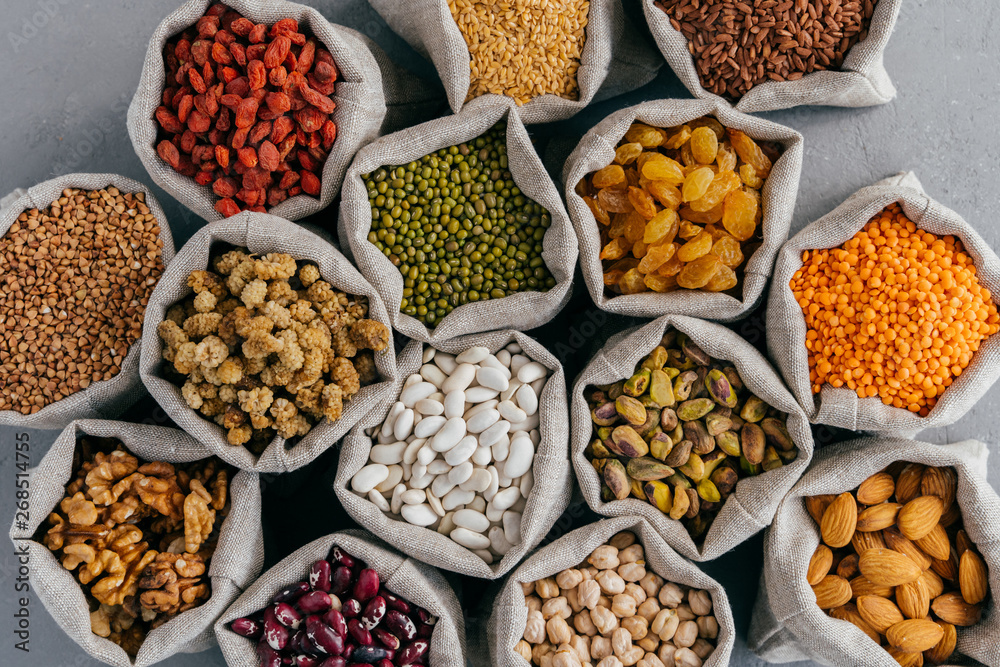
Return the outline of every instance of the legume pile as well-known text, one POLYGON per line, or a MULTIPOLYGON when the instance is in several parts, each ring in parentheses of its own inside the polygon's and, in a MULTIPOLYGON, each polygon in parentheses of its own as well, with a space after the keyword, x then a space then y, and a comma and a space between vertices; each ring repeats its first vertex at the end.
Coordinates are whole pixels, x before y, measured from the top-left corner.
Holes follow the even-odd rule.
POLYGON ((521 106, 539 95, 552 94, 573 100, 579 99, 577 74, 584 45, 590 3, 586 0, 549 0, 545 2, 505 2, 474 0, 449 0, 448 5, 469 49, 471 60, 471 80, 467 100, 489 93, 510 96, 521 106))
POLYGON ((605 287, 612 294, 634 294, 644 292, 671 292, 681 288, 717 292, 734 289, 740 281, 736 271, 759 245, 763 215, 760 190, 781 150, 776 146, 757 142, 741 131, 725 128, 713 117, 702 117, 679 127, 661 129, 635 122, 617 147, 613 162, 580 181, 576 192, 584 199, 600 226, 605 287))
POLYGON ((866 38, 876 0, 854 0, 832 2, 828 0, 657 0, 656 5, 668 15, 672 26, 686 37, 702 86, 711 92, 732 99, 739 99, 754 86, 767 81, 795 81, 814 71, 840 69, 849 49, 866 38))
POLYGON ((399 311, 414 317, 429 327, 435 326, 454 308, 468 303, 501 298, 521 291, 548 291, 556 282, 545 266, 542 255, 544 233, 551 223, 549 211, 520 192, 508 168, 505 121, 500 122, 479 138, 437 151, 407 165, 384 167, 364 176, 372 209, 372 228, 367 239, 388 257, 403 275, 404 289, 399 311))
POLYGON ((144 193, 123 193, 114 187, 99 190, 68 189, 45 209, 23 211, 0 242, 0 278, 3 288, 0 298, 0 323, 4 324, 0 347, 0 409, 31 414, 94 383, 116 376, 131 345, 141 337, 141 327, 148 298, 163 271, 162 246, 159 224, 146 205, 144 193))
POLYGON ((803 265, 789 283, 806 319, 812 393, 819 393, 824 384, 855 390, 859 397, 879 397, 884 403, 926 416, 948 386, 962 373, 983 341, 1000 330, 1000 317, 990 291, 979 283, 973 259, 966 253, 960 240, 952 236, 940 237, 917 228, 896 203, 876 215, 864 228, 840 248, 803 252, 803 265))

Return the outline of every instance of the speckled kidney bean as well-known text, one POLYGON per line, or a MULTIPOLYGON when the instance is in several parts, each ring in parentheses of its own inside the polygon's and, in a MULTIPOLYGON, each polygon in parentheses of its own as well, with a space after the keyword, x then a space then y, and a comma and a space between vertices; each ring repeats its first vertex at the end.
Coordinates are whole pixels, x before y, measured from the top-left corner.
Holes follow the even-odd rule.
POLYGON ((388 608, 405 614, 411 612, 411 607, 409 603, 401 598, 388 592, 383 590, 381 594, 385 599, 388 608))
POLYGON ((342 604, 341 612, 345 618, 355 618, 360 615, 362 608, 360 602, 356 599, 351 598, 342 604))
POLYGON ((371 645, 373 646, 360 646, 352 653, 351 660, 356 663, 360 663, 373 664, 381 660, 387 659, 391 661, 395 653, 393 650, 371 645))
POLYGON ((314 616, 307 617, 306 622, 307 636, 319 651, 327 655, 340 655, 344 649, 344 641, 342 636, 337 634, 332 628, 324 623, 319 616, 314 616))
POLYGON ((293 629, 298 629, 302 619, 302 615, 291 605, 285 602, 280 602, 275 604, 273 610, 275 619, 283 626, 293 629))
POLYGON ((370 568, 365 568, 358 574, 358 578, 353 590, 354 597, 361 602, 365 602, 375 597, 378 593, 380 582, 377 572, 370 568))
POLYGON ((317 614, 322 613, 330 609, 332 605, 332 600, 329 594, 318 590, 314 590, 302 596, 298 601, 298 606, 301 611, 306 614, 317 614))
POLYGON ((427 653, 429 647, 429 643, 423 639, 418 639, 409 644, 396 653, 395 663, 402 665, 410 665, 422 662, 427 653))
POLYGON ((349 568, 354 568, 357 562, 353 557, 348 554, 341 548, 335 545, 331 549, 328 558, 330 561, 349 568))
POLYGON ((281 655, 267 644, 262 642, 257 647, 257 653, 260 660, 261 667, 281 667, 283 661, 281 655))
POLYGON ((363 611, 361 618, 361 623, 366 629, 370 630, 376 627, 382 620, 386 612, 386 601, 382 596, 377 596, 368 601, 363 611))
POLYGON ((417 637, 417 629, 413 621, 408 617, 396 610, 391 610, 386 613, 385 623, 389 630, 403 641, 410 641, 417 637))
POLYGON ((323 615, 324 622, 328 625, 339 635, 343 637, 346 636, 348 631, 346 621, 343 615, 339 610, 331 609, 323 615))
POLYGON ((293 660, 294 667, 317 667, 320 663, 320 658, 305 654, 298 654, 293 660))
POLYGON ((333 571, 331 579, 330 592, 339 596, 348 591, 353 581, 353 574, 350 568, 346 566, 340 566, 333 571))
POLYGON ((341 656, 334 656, 324 660, 320 665, 320 667, 346 667, 346 659, 341 656))
POLYGON ((399 648, 401 644, 400 639, 385 629, 380 627, 377 627, 370 630, 375 640, 385 647, 391 649, 395 650, 399 648))
POLYGON ((272 602, 276 603, 287 602, 293 602, 310 590, 310 586, 308 582, 298 582, 298 583, 288 586, 278 591, 272 598, 272 602))
POLYGON ((283 650, 287 645, 291 634, 288 628, 283 625, 276 620, 269 619, 265 621, 263 637, 267 644, 272 648, 277 651, 283 650))
POLYGON ((348 631, 352 638, 361 646, 370 646, 373 642, 373 638, 368 628, 358 619, 352 619, 348 621, 348 631))
POLYGON ((328 560, 319 560, 314 562, 310 569, 309 580, 310 587, 315 591, 329 592, 331 587, 332 568, 328 560))
POLYGON ((250 618, 238 618, 232 622, 230 626, 233 631, 242 636, 252 639, 257 639, 263 634, 263 626, 256 621, 250 618))

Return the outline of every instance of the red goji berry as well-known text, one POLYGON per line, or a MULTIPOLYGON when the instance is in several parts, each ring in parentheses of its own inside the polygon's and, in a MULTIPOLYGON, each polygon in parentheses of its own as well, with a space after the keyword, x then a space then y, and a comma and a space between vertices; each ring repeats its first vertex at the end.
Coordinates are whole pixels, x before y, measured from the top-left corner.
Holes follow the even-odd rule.
POLYGON ((197 69, 193 68, 187 72, 188 82, 196 92, 204 94, 207 90, 207 86, 202 76, 197 69))
POLYGON ((291 42, 287 36, 279 35, 269 44, 263 58, 263 63, 266 67, 271 68, 281 65, 290 50, 291 42))
POLYGON ((171 142, 167 140, 162 140, 157 147, 157 152, 160 158, 175 170, 179 168, 180 160, 180 155, 176 146, 171 142))
POLYGON ((332 113, 336 107, 336 103, 327 96, 320 93, 309 87, 308 83, 304 83, 299 86, 298 91, 305 101, 316 108, 322 113, 328 115, 332 113))
POLYGON ((258 108, 258 103, 256 99, 252 98, 247 98, 242 100, 236 110, 235 121, 235 125, 239 128, 248 128, 253 126, 256 120, 256 116, 258 108))
POLYGON ((191 58, 198 67, 202 66, 207 62, 208 62, 211 55, 212 46, 212 42, 204 40, 197 40, 191 44, 191 58))
MULTIPOLYGON (((229 165, 230 157, 229 149, 225 146, 221 145, 216 145, 214 149, 214 153, 216 161, 222 169, 227 169, 229 165)), ((226 196, 225 194, 220 196, 226 196)))
POLYGON ((327 119, 327 116, 314 108, 310 107, 295 112, 294 117, 299 126, 306 132, 313 132, 319 130, 327 119))
POLYGON ((231 129, 231 117, 229 109, 222 109, 220 112, 216 121, 216 127, 219 131, 226 132, 231 129))
POLYGON ((253 44, 247 47, 247 56, 248 62, 251 60, 262 60, 267 48, 266 44, 260 43, 262 44, 253 44))
POLYGON ((239 76, 226 84, 224 93, 237 95, 238 97, 243 98, 249 94, 250 90, 249 84, 247 78, 244 76, 239 76))
POLYGON ((336 139, 337 133, 337 125, 331 120, 326 120, 320 130, 320 134, 322 135, 323 145, 328 151, 331 148, 336 139))
POLYGON ((243 187, 247 189, 256 190, 269 187, 272 181, 270 173, 257 166, 247 169, 243 176, 243 187))
POLYGON ((298 183, 300 179, 298 172, 294 171, 287 171, 282 176, 278 186, 280 189, 287 190, 298 183))
POLYGON ((258 162, 257 152, 251 147, 245 147, 238 150, 238 158, 241 163, 250 168, 257 166, 258 162))
POLYGON ((324 95, 332 95, 335 91, 336 87, 336 83, 334 79, 323 81, 316 78, 313 73, 307 74, 307 81, 309 86, 318 92, 324 95))
POLYGON ((216 3, 208 8, 205 14, 207 16, 211 16, 220 17, 227 12, 227 6, 221 3, 216 3))
POLYGON ((239 205, 232 199, 227 197, 219 200, 215 205, 215 210, 225 217, 229 217, 237 214, 241 211, 239 205))
POLYGON ((287 76, 287 71, 284 66, 278 66, 278 67, 271 69, 268 74, 268 80, 271 85, 278 88, 282 87, 286 80, 287 76))
POLYGON ((300 181, 303 193, 304 192, 311 195, 318 196, 321 191, 321 181, 315 174, 309 171, 300 171, 300 181))
POLYGON ((229 45, 229 51, 234 62, 238 65, 244 67, 247 65, 246 52, 245 46, 236 42, 229 45))
POLYGON ((220 103, 224 106, 234 110, 238 107, 239 104, 243 99, 235 94, 227 93, 220 98, 220 103))
POLYGON ((245 188, 236 193, 235 197, 246 204, 248 206, 252 206, 257 203, 258 197, 258 190, 254 190, 245 188))
POLYGON ((194 105, 194 99, 192 95, 186 95, 181 98, 177 108, 177 117, 181 123, 185 123, 190 112, 194 105))
POLYGON ((241 37, 245 37, 249 35, 254 26, 254 23, 245 17, 240 17, 232 22, 230 29, 233 33, 241 37))
POLYGON ((282 35, 298 32, 298 23, 296 19, 290 18, 282 18, 276 22, 270 29, 269 34, 272 38, 282 35))
MULTIPOLYGON (((214 146, 222 144, 225 138, 225 132, 228 130, 223 130, 217 127, 209 131, 208 136, 208 140, 211 145, 214 146)), ((217 121, 216 125, 218 126, 219 122, 217 121)))
POLYGON ((191 59, 191 42, 187 39, 182 38, 175 44, 174 54, 179 61, 186 61, 191 59))
POLYGON ((290 118, 286 116, 281 116, 273 121, 270 141, 276 145, 282 142, 295 128, 294 121, 290 118))
POLYGON ((218 16, 211 16, 207 15, 200 18, 196 24, 196 28, 199 36, 205 38, 209 38, 214 37, 220 26, 220 20, 218 16))
POLYGON ((213 175, 212 171, 208 170, 199 171, 195 178, 195 182, 199 185, 207 185, 213 182, 213 175))
POLYGON ((161 97, 161 101, 164 106, 171 106, 174 95, 177 93, 177 89, 172 87, 165 88, 161 97))
POLYGON ((170 110, 162 106, 157 108, 155 115, 157 121, 166 132, 173 134, 177 134, 184 131, 184 124, 170 110))
POLYGON ((267 120, 269 121, 277 118, 281 115, 274 112, 269 108, 265 104, 263 107, 259 107, 258 112, 258 120, 267 120))
POLYGON ((223 44, 216 42, 212 48, 212 59, 217 63, 224 65, 230 64, 233 60, 232 56, 228 49, 223 44))
POLYGON ((288 190, 288 193, 290 197, 292 196, 296 196, 302 192, 302 187, 298 185, 296 185, 288 190))
POLYGON ((247 78, 251 89, 261 89, 267 84, 267 74, 265 64, 260 60, 250 60, 247 65, 247 78))
POLYGON ((212 126, 211 118, 197 109, 193 109, 189 115, 187 123, 188 128, 193 132, 198 133, 208 132, 212 126))
POLYGON ((197 137, 191 130, 187 130, 181 135, 180 146, 179 145, 180 150, 187 153, 191 153, 194 148, 197 141, 197 137))
POLYGON ((307 73, 312 67, 315 58, 316 44, 315 40, 310 39, 306 42, 298 56, 297 65, 296 70, 303 74, 307 73))
POLYGON ((239 128, 233 132, 233 135, 229 143, 232 148, 237 150, 244 147, 250 128, 239 128))
POLYGON ((267 171, 276 171, 280 163, 280 155, 276 146, 269 141, 265 140, 260 145, 258 153, 258 158, 260 166, 267 171))
POLYGON ((269 207, 273 207, 276 206, 287 199, 288 195, 285 190, 278 188, 272 188, 268 190, 267 202, 269 207))
POLYGON ((221 45, 228 50, 228 47, 235 42, 236 38, 233 34, 221 28, 214 37, 216 43, 221 45))
POLYGON ((290 110, 291 106, 291 101, 288 95, 282 92, 273 92, 267 94, 265 98, 265 102, 268 108, 275 113, 282 114, 290 110))
POLYGON ((216 80, 215 71, 211 63, 206 63, 202 68, 201 74, 206 87, 206 89, 212 87, 216 80))
POLYGON ((284 59, 281 64, 286 68, 287 71, 297 71, 297 56, 291 51, 289 51, 284 59))
POLYGON ((248 137, 251 143, 258 143, 270 135, 272 125, 270 121, 262 120, 254 126, 248 137))
POLYGON ((302 168, 308 171, 316 171, 319 165, 312 157, 307 150, 299 149, 296 154, 297 159, 302 168))

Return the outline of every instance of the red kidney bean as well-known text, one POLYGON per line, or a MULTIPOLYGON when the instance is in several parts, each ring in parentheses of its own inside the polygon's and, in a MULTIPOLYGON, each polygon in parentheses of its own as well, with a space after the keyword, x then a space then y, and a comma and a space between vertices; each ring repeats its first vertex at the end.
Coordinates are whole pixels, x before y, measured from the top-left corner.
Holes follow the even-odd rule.
POLYGON ((376 641, 377 641, 385 647, 394 650, 399 648, 401 644, 400 640, 386 629, 379 627, 371 629, 372 634, 376 641))
POLYGON ((346 553, 339 546, 335 545, 330 551, 328 557, 328 561, 351 568, 355 566, 356 562, 354 558, 346 553))
POLYGON ((392 661, 388 659, 383 659, 375 663, 375 667, 395 667, 392 661))
POLYGON ((403 614, 396 610, 389 610, 386 615, 385 624, 388 630, 404 641, 411 641, 417 637, 417 628, 411 619, 403 614))
POLYGON ((281 602, 274 605, 273 609, 275 618, 278 622, 287 627, 293 629, 297 629, 302 619, 302 614, 289 604, 285 602, 281 602))
POLYGON ((394 661, 397 664, 414 664, 422 662, 425 658, 429 647, 428 641, 418 639, 409 644, 396 653, 394 661))
POLYGON ((268 644, 265 640, 261 640, 257 647, 257 653, 261 667, 281 667, 282 663, 282 656, 268 644))
POLYGON ((315 614, 324 612, 331 608, 332 602, 331 596, 322 591, 315 590, 302 596, 297 603, 298 608, 305 614, 315 614))
POLYGON ((387 659, 392 660, 395 651, 381 647, 371 646, 361 646, 354 651, 351 657, 352 662, 359 663, 373 664, 380 660, 387 659))
POLYGON ((295 601, 310 590, 310 586, 308 582, 298 582, 279 590, 272 598, 272 603, 287 602, 291 603, 295 601))
POLYGON ((315 590, 326 592, 330 592, 331 582, 332 568, 329 562, 325 560, 317 560, 311 567, 309 577, 309 585, 315 590))
POLYGON ((341 656, 334 656, 329 658, 328 658, 321 663, 319 667, 346 667, 346 659, 341 656))
POLYGON ((348 621, 348 630, 353 639, 361 646, 368 646, 373 643, 373 639, 369 630, 357 619, 352 619, 348 621))
POLYGON ((377 572, 370 568, 365 568, 359 572, 358 579, 353 590, 353 596, 363 603, 377 595, 379 588, 380 581, 377 572))
POLYGON ((323 621, 327 624, 340 636, 346 636, 348 632, 346 621, 342 613, 339 610, 331 609, 323 615, 323 621))
POLYGON ((385 598, 387 607, 405 614, 410 613, 411 609, 410 604, 401 598, 383 589, 381 595, 385 598))
POLYGON ((320 659, 313 656, 302 654, 298 654, 293 660, 292 664, 295 667, 318 667, 320 664, 320 659))
POLYGON ((428 611, 422 608, 417 607, 415 612, 418 620, 422 623, 426 625, 433 625, 437 622, 437 618, 429 613, 428 611))
POLYGON ((354 579, 351 569, 345 566, 340 566, 335 569, 332 574, 331 581, 330 592, 336 595, 340 595, 348 591, 354 579))
POLYGON ((380 596, 376 596, 367 603, 361 617, 361 621, 365 628, 370 630, 377 626, 382 620, 386 612, 386 604, 385 599, 380 596))
POLYGON ((344 644, 343 637, 339 635, 331 628, 322 621, 319 616, 312 615, 306 618, 306 631, 308 639, 314 644, 319 652, 328 655, 339 655, 343 652, 344 644))
POLYGON ((252 639, 257 639, 263 634, 263 628, 261 624, 250 618, 238 618, 231 622, 230 629, 240 635, 252 639))
POLYGON ((348 599, 347 601, 343 602, 341 610, 344 617, 349 618, 355 618, 361 614, 361 606, 359 601, 355 599, 348 599))
POLYGON ((263 636, 269 646, 277 651, 283 650, 288 644, 291 634, 289 628, 276 621, 269 619, 265 621, 263 636))

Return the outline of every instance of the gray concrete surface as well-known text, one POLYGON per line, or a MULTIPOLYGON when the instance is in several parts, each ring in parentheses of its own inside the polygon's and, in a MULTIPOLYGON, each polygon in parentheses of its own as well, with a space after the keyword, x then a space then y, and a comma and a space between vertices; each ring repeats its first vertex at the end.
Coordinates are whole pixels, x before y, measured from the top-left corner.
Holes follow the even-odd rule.
MULTIPOLYGON (((996 185, 1000 178, 1000 125, 996 121, 1000 87, 1000 40, 1000 5, 994 0, 907 0, 886 54, 887 67, 900 93, 890 105, 866 109, 800 108, 766 115, 804 134, 806 149, 793 233, 826 212, 861 187, 899 170, 915 170, 932 196, 963 214, 994 247, 1000 247, 1000 206, 996 185)), ((0 0, 0 194, 72 171, 121 173, 152 185, 129 143, 124 115, 137 83, 149 33, 179 0, 88 0, 0 0)), ((30 654, 15 650, 14 620, 16 564, 9 544, 0 557, 0 665, 97 666, 54 623, 36 598, 31 598, 30 654)), ((726 584, 734 604, 740 634, 732 665, 763 665, 745 649, 745 634, 756 589, 760 536, 705 569, 726 584)), ((359 29, 386 48, 395 59, 422 74, 433 77, 433 69, 390 32, 364 0, 311 0, 329 19, 359 29)), ((537 136, 578 136, 612 110, 646 99, 689 96, 670 71, 663 71, 656 81, 637 92, 595 106, 573 120, 550 127, 533 128, 537 136)), ((1000 440, 1000 387, 993 387, 973 410, 955 426, 923 433, 922 438, 937 443, 975 437, 993 445, 1000 440)), ((14 429, 0 429, 0 517, 11 518, 14 504, 14 429)), ((202 224, 196 216, 154 187, 180 245, 202 224)), ((217 649, 193 656, 177 656, 161 664, 173 667, 226 664, 217 649)), ((31 430, 31 459, 37 464, 57 433, 31 430)), ((988 477, 995 488, 1000 486, 1000 459, 993 457, 988 477)), ((475 626, 484 619, 473 615, 468 621, 475 626)), ((269 563, 284 554, 269 553, 269 563)))

